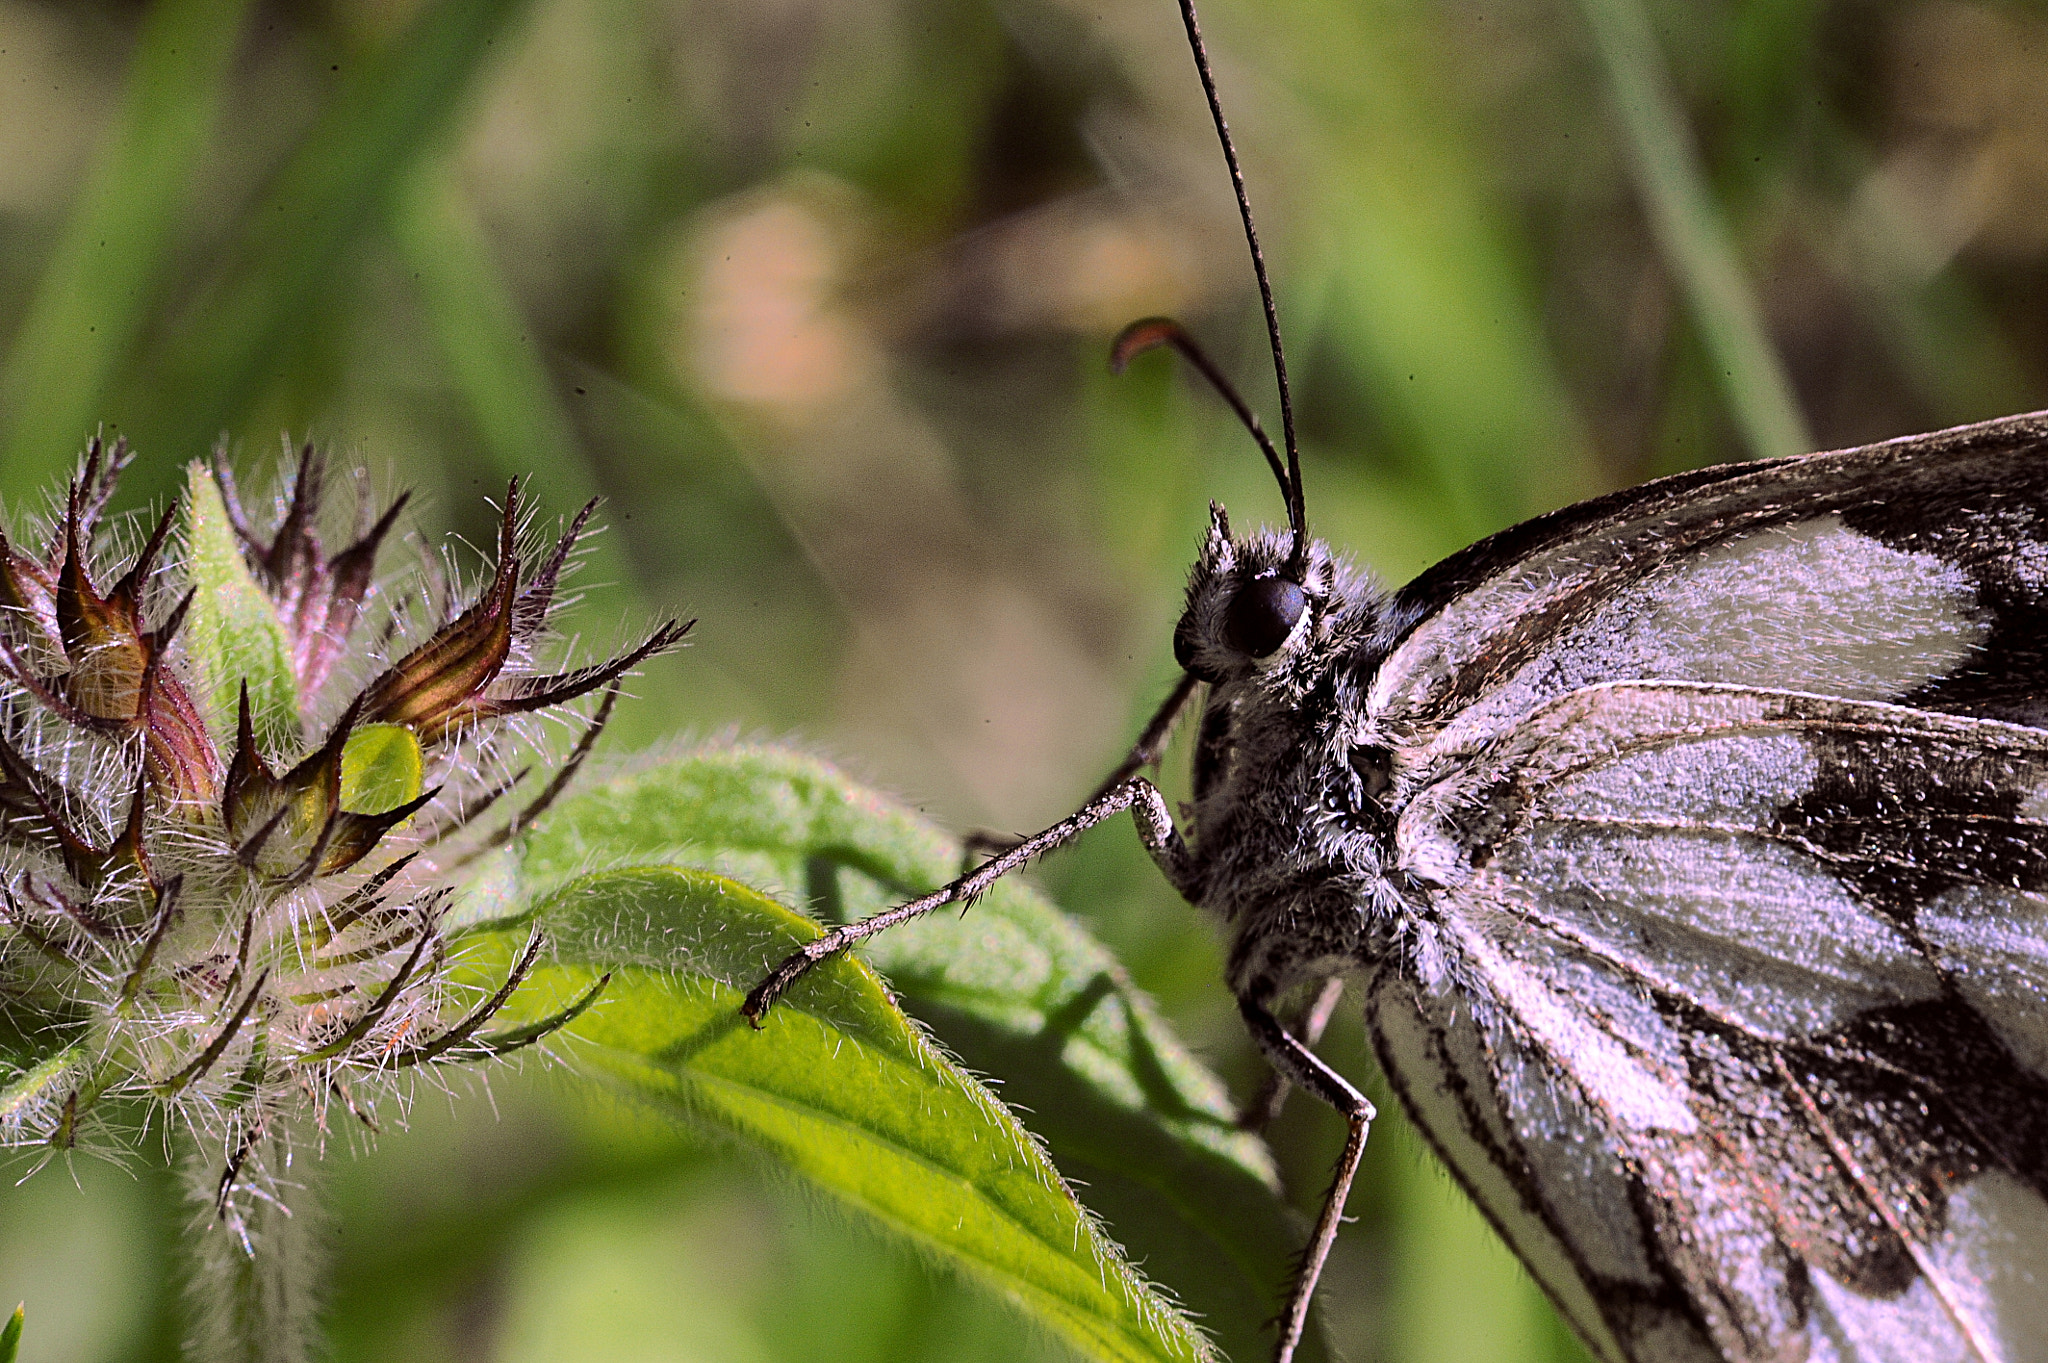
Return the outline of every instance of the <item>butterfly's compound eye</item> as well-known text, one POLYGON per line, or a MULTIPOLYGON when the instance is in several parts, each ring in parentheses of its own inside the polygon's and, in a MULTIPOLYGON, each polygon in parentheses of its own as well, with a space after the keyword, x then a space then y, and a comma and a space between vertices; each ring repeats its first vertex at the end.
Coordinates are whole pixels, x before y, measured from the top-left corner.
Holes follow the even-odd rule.
POLYGON ((1193 670, 1195 646, 1192 618, 1184 615, 1177 625, 1173 635, 1173 653, 1176 663, 1184 670, 1193 670))
POLYGON ((1226 609, 1225 636, 1231 647, 1252 658, 1264 658, 1276 652, 1292 633, 1306 608, 1306 596, 1300 585, 1286 578, 1276 576, 1253 579, 1237 592, 1226 609))

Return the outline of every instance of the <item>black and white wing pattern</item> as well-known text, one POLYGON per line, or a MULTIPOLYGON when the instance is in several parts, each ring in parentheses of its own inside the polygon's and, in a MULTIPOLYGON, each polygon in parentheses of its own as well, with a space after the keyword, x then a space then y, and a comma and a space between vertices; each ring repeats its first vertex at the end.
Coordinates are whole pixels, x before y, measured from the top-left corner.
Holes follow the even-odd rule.
POLYGON ((1407 738, 1453 726, 1481 737, 1506 729, 1546 699, 1598 681, 1655 677, 1764 686, 2048 724, 2048 412, 1844 451, 1713 468, 1667 478, 1528 521, 1452 556, 1398 592, 1391 610, 1412 623, 1372 680, 1367 710, 1389 731, 1407 738))
POLYGON ((2048 420, 2032 416, 1858 450, 1686 475, 1532 522, 1450 560, 1398 597, 1414 623, 1370 679, 1367 740, 1393 753, 1395 863, 1427 904, 1425 968, 1384 968, 1371 985, 1367 1011, 1385 1072, 1432 1142, 1595 1349, 1614 1360, 2048 1360, 2048 728, 2048 571, 2048 420))

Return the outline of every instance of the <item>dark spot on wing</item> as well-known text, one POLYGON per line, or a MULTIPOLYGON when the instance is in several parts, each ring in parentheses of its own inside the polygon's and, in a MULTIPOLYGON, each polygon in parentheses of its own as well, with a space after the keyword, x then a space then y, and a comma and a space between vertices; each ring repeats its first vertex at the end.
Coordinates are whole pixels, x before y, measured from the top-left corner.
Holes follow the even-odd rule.
POLYGON ((2048 1198, 2048 1083, 2022 1065, 1980 1016, 1960 999, 1936 999, 1874 1011, 1851 1022, 1836 1039, 1824 1039, 1821 1046, 1840 1046, 1845 1061, 1837 1077, 1838 1124, 1858 1133, 1858 1139, 1890 1151, 1890 1163, 1919 1167, 1923 1178, 1934 1168, 1947 1167, 1965 1176, 1985 1168, 2002 1168, 2048 1198))
MULTIPOLYGON (((1727 1169, 1749 1177, 1756 1192, 1751 1214, 1770 1217, 1783 1244, 1810 1265, 1867 1298, 1890 1300, 1910 1289, 1920 1270, 1898 1231, 1919 1244, 1931 1243, 1946 1227, 1948 1196, 1985 1171, 2001 1169, 2048 1198, 2048 1084, 2024 1069, 1982 1019, 1959 999, 1943 998, 1872 1011, 1828 1035, 1792 1045, 1779 1045, 1732 1029, 1681 1004, 1671 1010, 1683 1027, 1704 1141, 1727 1169), (1871 1197, 1881 1198, 1888 1217, 1873 1211, 1871 1197)), ((1674 1147, 1664 1180, 1676 1195, 1678 1220, 1698 1225, 1717 1209, 1687 1204, 1698 1180, 1683 1172, 1698 1161, 1681 1158, 1688 1138, 1658 1135, 1674 1147)))
POLYGON ((1846 525, 1905 552, 1931 554, 1965 571, 1975 587, 1979 612, 1990 624, 1989 634, 1968 661, 1903 698, 1903 704, 2038 725, 2048 722, 2048 494, 2038 487, 1989 484, 1982 478, 1958 477, 1953 485, 1915 488, 1913 494, 1845 513, 1846 525))
MULTIPOLYGON (((1864 1295, 1889 1300, 1909 1289, 1918 1271, 1909 1249, 1875 1214, 1777 1069, 1772 1044, 1680 1005, 1690 1083, 1701 1125, 1696 1133, 1646 1132, 1637 1137, 1649 1190, 1658 1197, 1655 1220, 1667 1251, 1684 1264, 1695 1295, 1719 1304, 1723 1337, 1733 1327, 1750 1355, 1771 1356, 1783 1343, 1772 1330, 1803 1329, 1810 1305, 1810 1266, 1864 1295), (1775 1303, 1752 1300, 1761 1285, 1752 1270, 1761 1256, 1783 1273, 1782 1294, 1775 1303)), ((1791 1068, 1833 1107, 1840 1092, 1854 1090, 1867 1106, 1884 1102, 1857 1067, 1843 1067, 1830 1055, 1830 1083, 1812 1080, 1813 1056, 1796 1054, 1791 1068)), ((1940 1202, 1924 1199, 1907 1229, 1923 1234, 1939 1220, 1940 1202)), ((1936 1181, 1971 1161, 1967 1149, 1937 1160, 1936 1181)), ((1916 1186, 1927 1177, 1915 1169, 1916 1186)))
POLYGON ((2048 888, 2048 826, 2020 815, 2025 804, 2048 783, 2048 768, 2038 756, 1969 743, 1967 735, 1944 738, 1860 730, 1814 728, 1804 736, 1820 767, 1807 792, 1778 811, 1772 832, 1813 845, 1829 855, 1832 870, 1861 899, 1909 929, 1918 910, 1955 886, 1974 884, 2032 891, 2048 888))

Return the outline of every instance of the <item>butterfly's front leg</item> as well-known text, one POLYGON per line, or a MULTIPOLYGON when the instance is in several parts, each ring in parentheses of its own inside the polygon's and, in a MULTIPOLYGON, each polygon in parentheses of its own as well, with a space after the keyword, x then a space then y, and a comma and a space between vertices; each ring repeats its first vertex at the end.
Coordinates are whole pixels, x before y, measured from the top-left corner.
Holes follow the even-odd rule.
POLYGON ((1133 777, 1119 789, 1135 788, 1131 810, 1141 842, 1163 875, 1184 898, 1199 905, 1203 879, 1197 862, 1175 825, 1166 800, 1156 787, 1143 778, 1133 777))
POLYGON ((813 966, 882 931, 951 903, 971 904, 997 881, 1030 861, 1071 841, 1086 829, 1128 808, 1134 813, 1142 840, 1165 875, 1186 895, 1195 881, 1194 860, 1174 826, 1164 798, 1149 781, 1136 776, 1093 798, 1076 813, 994 857, 935 892, 852 924, 842 925, 812 941, 777 965, 748 995, 740 1011, 757 1028, 777 998, 813 966))
POLYGON ((1360 1162, 1376 1110, 1368 1099, 1276 1020, 1264 1001, 1247 994, 1239 997, 1239 1009, 1256 1043, 1279 1075, 1337 1109, 1349 1123, 1348 1139, 1282 1322, 1282 1333, 1274 1355, 1275 1363, 1290 1363, 1303 1335, 1314 1290, 1336 1236, 1350 1187, 1360 1162))
MULTIPOLYGON (((1088 798, 1091 804, 1113 793, 1147 767, 1156 767, 1199 685, 1199 678, 1186 672, 1164 700, 1125 757, 1088 798)), ((964 837, 961 875, 967 875, 983 860, 1014 849, 1023 843, 1023 838, 975 830, 964 837)), ((1187 890, 1174 871, 1166 872, 1185 896, 1187 890)), ((1187 858, 1184 847, 1177 854, 1183 863, 1187 858)), ((1145 821, 1140 819, 1140 833, 1145 834, 1145 821)), ((1162 853, 1152 850, 1156 862, 1162 853)), ((1153 841, 1147 841, 1148 850, 1154 848, 1153 841)))

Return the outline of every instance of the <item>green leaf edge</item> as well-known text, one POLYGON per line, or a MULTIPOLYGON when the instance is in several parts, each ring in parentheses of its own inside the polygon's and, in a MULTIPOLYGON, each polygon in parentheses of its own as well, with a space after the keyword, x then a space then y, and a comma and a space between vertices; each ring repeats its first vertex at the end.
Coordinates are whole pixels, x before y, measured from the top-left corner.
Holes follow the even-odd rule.
MULTIPOLYGON (((892 1001, 880 978, 866 964, 844 957, 823 964, 785 997, 757 1040, 772 1046, 774 1029, 800 1019, 831 1031, 911 1073, 941 1076, 941 1088, 978 1116, 1011 1163, 1056 1204, 1064 1220, 1055 1236, 1037 1230, 967 1174, 938 1165, 944 1177, 982 1201, 992 1215, 1077 1272, 1072 1283, 1093 1282, 1120 1311, 1090 1310, 1084 1296, 1021 1276, 996 1257, 966 1251, 847 1186, 828 1179, 815 1158, 775 1131, 772 1116, 803 1113, 802 1107, 763 1089, 763 1100, 745 1101, 749 1086, 724 1076, 695 1071, 684 1082, 648 1058, 606 1041, 606 1020, 639 984, 686 974, 716 990, 719 1008, 738 1025, 743 983, 712 971, 678 972, 673 960, 620 951, 620 939, 590 944, 568 929, 574 899, 633 883, 719 897, 723 913, 751 919, 761 932, 752 943, 784 953, 821 934, 816 924, 739 881, 703 869, 661 866, 597 871, 560 885, 536 905, 534 917, 550 931, 559 965, 536 972, 526 1009, 583 984, 601 968, 618 974, 598 1009, 569 1027, 578 1058, 645 1097, 657 1095, 733 1138, 776 1170, 806 1175, 802 1185, 853 1209, 1006 1300, 1089 1357, 1113 1360, 1217 1359, 1211 1344, 1170 1299, 1132 1267, 1066 1185, 1035 1138, 994 1096, 956 1066, 892 1001)), ((934 1167, 930 1155, 838 1114, 812 1109, 807 1117, 832 1123, 904 1161, 934 1167)))

